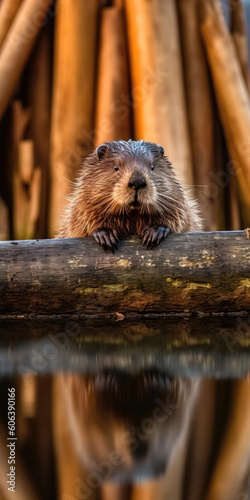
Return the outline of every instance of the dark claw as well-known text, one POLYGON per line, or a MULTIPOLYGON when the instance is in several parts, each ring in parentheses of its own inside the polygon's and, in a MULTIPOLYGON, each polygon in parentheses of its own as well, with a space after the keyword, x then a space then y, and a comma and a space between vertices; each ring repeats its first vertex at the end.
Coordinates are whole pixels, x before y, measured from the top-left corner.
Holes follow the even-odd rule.
POLYGON ((107 250, 111 250, 113 254, 115 249, 117 250, 118 248, 118 242, 119 242, 118 238, 118 234, 116 230, 114 230, 106 228, 100 228, 93 232, 93 236, 96 242, 103 247, 105 251, 107 250))
POLYGON ((147 229, 144 234, 143 241, 143 245, 148 247, 149 248, 153 248, 159 245, 161 241, 163 241, 167 236, 170 232, 170 231, 169 227, 159 226, 155 226, 147 229))

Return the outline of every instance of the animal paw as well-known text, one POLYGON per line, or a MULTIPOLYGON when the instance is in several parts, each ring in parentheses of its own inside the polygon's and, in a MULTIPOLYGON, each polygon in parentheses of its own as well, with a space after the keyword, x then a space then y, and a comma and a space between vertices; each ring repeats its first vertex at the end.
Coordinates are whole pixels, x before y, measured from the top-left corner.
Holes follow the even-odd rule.
POLYGON ((114 229, 104 228, 100 228, 93 232, 93 236, 96 242, 104 248, 104 250, 111 250, 113 254, 114 253, 114 249, 118 249, 119 238, 118 240, 118 234, 116 230, 114 229))
POLYGON ((154 227, 150 227, 144 232, 143 239, 143 245, 149 247, 147 248, 152 248, 158 246, 162 240, 164 240, 170 232, 170 228, 169 227, 159 226, 152 226, 154 227))

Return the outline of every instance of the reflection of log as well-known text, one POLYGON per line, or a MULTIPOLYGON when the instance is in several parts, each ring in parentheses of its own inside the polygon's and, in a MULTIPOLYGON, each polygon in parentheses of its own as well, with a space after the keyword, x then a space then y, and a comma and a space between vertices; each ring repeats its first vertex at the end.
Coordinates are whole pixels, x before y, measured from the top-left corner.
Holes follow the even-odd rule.
POLYGON ((99 65, 98 77, 97 100, 95 131, 95 145, 97 146, 105 141, 118 140, 122 139, 127 141, 130 137, 130 107, 126 100, 129 94, 128 88, 127 64, 123 12, 119 9, 115 8, 107 8, 102 10, 102 16, 99 65))
POLYGON ((48 376, 41 377, 36 377, 36 418, 34 422, 34 426, 30 430, 33 451, 36 461, 37 482, 39 486, 39 490, 44 498, 53 498, 52 488, 54 472, 53 468, 54 460, 53 438, 52 431, 52 410, 51 406, 52 390, 52 377, 48 376), (44 431, 44 424, 46 421, 46 434, 44 431), (34 440, 34 436, 37 438, 34 440))
POLYGON ((92 319, 80 320, 70 318, 47 320, 33 320, 20 318, 16 321, 6 319, 0 322, 0 374, 5 376, 17 373, 27 373, 40 374, 64 372, 73 372, 89 374, 95 374, 103 370, 114 369, 136 373, 154 368, 177 377, 234 378, 244 377, 249 373, 250 353, 250 316, 246 317, 226 317, 178 318, 174 317, 146 319, 141 316, 135 320, 127 318, 123 321, 118 322, 114 319, 92 319), (53 357, 48 353, 56 353, 53 357), (9 349, 10 342, 13 347, 9 349))
POLYGON ((90 488, 88 483, 89 475, 82 465, 81 461, 72 437, 72 432, 70 423, 67 417, 67 408, 68 404, 64 395, 65 394, 62 375, 56 375, 53 381, 53 394, 52 398, 53 404, 53 436, 58 488, 58 497, 66 500, 84 498, 91 500, 97 500, 100 498, 98 494, 99 489, 90 488))
POLYGON ((33 313, 48 314, 73 313, 101 315, 119 312, 124 313, 181 313, 185 311, 224 312, 250 311, 250 258, 250 245, 245 232, 181 234, 170 235, 159 248, 150 251, 141 246, 141 241, 131 239, 123 242, 120 250, 114 255, 108 255, 91 238, 52 240, 8 242, 0 242, 0 276, 1 294, 0 313, 33 313))
POLYGON ((135 121, 135 133, 136 139, 145 139, 159 143, 165 148, 167 154, 186 184, 190 185, 193 181, 191 151, 190 147, 185 102, 181 52, 176 4, 174 0, 149 2, 145 0, 125 0, 126 9, 131 63, 133 108, 135 121))
POLYGON ((129 486, 116 484, 111 482, 104 482, 102 485, 101 489, 102 495, 102 500, 127 500, 131 499, 131 487, 129 486))
POLYGON ((1 76, 0 83, 0 119, 7 107, 16 85, 31 52, 38 34, 41 28, 49 6, 52 0, 40 0, 38 5, 36 0, 24 0, 12 24, 1 49, 0 62, 0 72, 1 76))
MULTIPOLYGON (((0 496, 1 500, 11 500, 16 495, 17 500, 39 500, 39 497, 34 489, 30 476, 25 468, 24 468, 16 449, 15 470, 18 471, 18 477, 16 472, 16 484, 15 493, 12 491, 7 491, 10 486, 7 482, 7 474, 10 474, 10 465, 8 464, 8 460, 10 448, 7 448, 7 444, 11 442, 7 440, 7 434, 5 434, 6 425, 3 426, 2 422, 0 422, 0 434, 1 438, 0 445, 0 463, 1 477, 6 478, 0 484, 0 496)), ((18 440, 15 442, 18 443, 18 440)))
POLYGON ((0 5, 0 46, 1 46, 4 39, 13 20, 20 5, 22 1, 23 0, 2 0, 1 4, 0 5))
POLYGON ((250 211, 250 144, 249 140, 250 120, 250 99, 238 60, 234 45, 223 18, 219 2, 218 0, 200 0, 201 28, 210 65, 216 94, 217 100, 231 158, 234 162, 244 207, 244 214, 247 221, 250 211))
POLYGON ((196 194, 200 203, 202 214, 205 219, 205 229, 210 231, 222 229, 219 218, 221 210, 218 203, 220 197, 214 196, 213 189, 213 180, 215 175, 213 105, 208 70, 201 38, 197 12, 197 0, 179 0, 179 7, 183 48, 187 99, 188 113, 195 179, 195 185, 197 185, 196 194))
POLYGON ((113 0, 114 5, 119 8, 123 8, 124 6, 124 4, 125 0, 113 0))
MULTIPOLYGON (((170 455, 164 475, 159 477, 155 480, 150 480, 146 484, 136 485, 134 487, 133 494, 131 500, 164 500, 168 499, 183 500, 183 485, 185 481, 185 471, 187 458, 187 451, 189 440, 190 428, 190 424, 196 404, 196 398, 199 393, 199 381, 193 381, 195 385, 193 390, 187 398, 188 402, 185 406, 185 418, 179 428, 178 436, 175 437, 175 448, 172 455, 170 455)), ((168 439, 168 435, 166 431, 165 439, 168 439)))
POLYGON ((74 180, 84 155, 88 154, 92 146, 93 127, 92 122, 92 113, 94 90, 95 53, 98 0, 68 0, 58 3, 57 13, 55 22, 54 68, 51 137, 51 201, 49 218, 50 222, 49 232, 53 237, 58 229, 58 221, 62 208, 65 204, 65 197, 70 191, 70 185, 69 180, 74 180))
POLYGON ((213 438, 215 417, 215 392, 216 384, 215 380, 208 379, 203 379, 201 382, 199 397, 197 401, 197 406, 192 423, 188 453, 188 475, 189 479, 186 488, 186 500, 200 500, 203 496, 204 491, 208 480, 210 467, 213 438), (197 470, 199 470, 199 474, 197 474, 197 470))
POLYGON ((211 483, 208 489, 208 494, 205 496, 206 500, 234 500, 241 497, 244 491, 244 486, 249 475, 250 460, 249 453, 250 419, 250 385, 246 382, 242 380, 235 383, 235 390, 231 412, 229 421, 216 465, 215 466, 212 478, 211 483))

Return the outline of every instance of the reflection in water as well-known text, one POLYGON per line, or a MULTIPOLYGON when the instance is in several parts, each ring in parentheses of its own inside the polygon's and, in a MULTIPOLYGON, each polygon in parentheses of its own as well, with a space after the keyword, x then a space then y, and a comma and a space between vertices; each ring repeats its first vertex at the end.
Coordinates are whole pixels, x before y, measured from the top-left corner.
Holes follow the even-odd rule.
POLYGON ((198 381, 191 380, 170 379, 166 374, 152 370, 135 376, 122 372, 108 371, 100 373, 94 377, 87 377, 76 375, 62 375, 58 381, 61 387, 66 404, 66 409, 72 428, 72 434, 79 455, 84 465, 92 474, 90 483, 94 487, 105 479, 129 483, 157 477, 164 474, 168 463, 172 460, 176 453, 188 426, 198 388, 198 381))
POLYGON ((0 473, 0 500, 10 500, 14 494, 8 490, 6 478, 9 471, 7 444, 7 401, 8 387, 16 387, 16 500, 250 500, 250 386, 245 377, 249 364, 250 319, 213 319, 213 325, 206 319, 202 319, 132 322, 112 323, 112 326, 88 322, 50 322, 45 326, 43 322, 17 322, 17 331, 14 323, 0 325, 0 473), (218 379, 196 378, 214 376, 218 379), (243 377, 237 380, 229 377, 243 377))
POLYGON ((167 500, 249 500, 250 450, 250 396, 249 385, 246 380, 228 381, 172 378, 166 373, 156 370, 146 370, 136 374, 112 369, 90 375, 68 374, 63 373, 51 376, 22 375, 11 380, 1 379, 0 384, 1 416, 0 425, 0 500, 12 498, 7 489, 6 478, 8 473, 6 400, 8 387, 15 387, 17 396, 16 419, 17 446, 16 451, 17 489, 14 497, 18 500, 167 500))
POLYGON ((171 379, 161 372, 144 372, 136 376, 112 371, 100 373, 96 376, 56 375, 54 382, 55 408, 55 447, 61 459, 58 469, 58 480, 60 493, 65 500, 84 498, 98 499, 101 491, 103 498, 117 499, 133 499, 219 500, 248 500, 248 479, 250 471, 249 452, 250 424, 249 384, 242 380, 232 384, 210 380, 186 379, 171 379))

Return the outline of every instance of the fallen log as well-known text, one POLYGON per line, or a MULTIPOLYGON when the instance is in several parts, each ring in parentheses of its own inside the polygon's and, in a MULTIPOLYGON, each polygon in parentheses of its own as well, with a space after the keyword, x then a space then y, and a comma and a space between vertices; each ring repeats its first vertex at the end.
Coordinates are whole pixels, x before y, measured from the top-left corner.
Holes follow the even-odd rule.
POLYGON ((119 313, 127 315, 177 314, 206 313, 238 313, 242 311, 250 311, 250 241, 243 230, 238 232, 191 233, 170 235, 157 249, 148 250, 141 246, 141 240, 133 237, 121 242, 120 249, 113 255, 105 252, 90 238, 77 239, 14 241, 0 243, 0 288, 1 294, 0 315, 27 315, 78 314, 83 316, 94 315, 95 317, 119 313))

